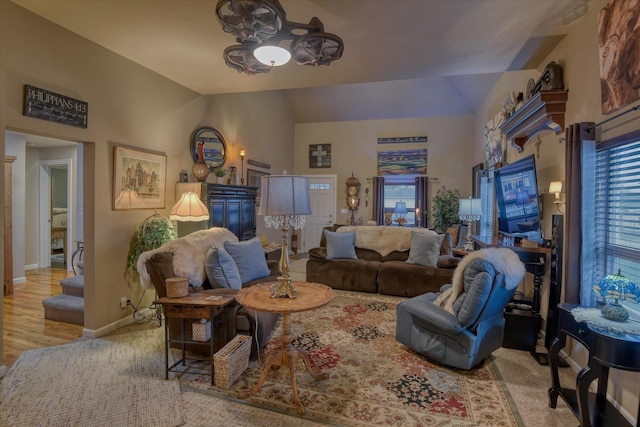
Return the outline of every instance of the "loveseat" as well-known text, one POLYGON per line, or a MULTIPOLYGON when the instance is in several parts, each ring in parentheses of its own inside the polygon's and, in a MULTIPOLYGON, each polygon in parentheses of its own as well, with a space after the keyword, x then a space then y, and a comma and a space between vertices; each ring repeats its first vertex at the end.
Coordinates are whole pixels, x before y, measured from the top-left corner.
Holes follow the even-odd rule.
POLYGON ((392 226, 343 226, 335 225, 324 230, 320 246, 309 250, 309 258, 306 269, 306 281, 324 283, 335 289, 339 289, 408 297, 412 297, 429 292, 437 292, 442 285, 450 283, 459 260, 451 255, 451 240, 449 235, 445 234, 438 235, 435 231, 419 228, 392 226), (341 245, 335 241, 348 240, 338 235, 341 233, 355 235, 350 249, 348 243, 341 245), (430 239, 429 250, 425 255, 424 246, 418 243, 430 239))
MULTIPOLYGON (((158 249, 142 253, 137 263, 141 287, 148 289, 154 289, 159 297, 167 296, 166 280, 175 277, 185 277, 189 279, 189 292, 203 292, 215 295, 235 295, 239 289, 267 282, 274 282, 279 274, 278 269, 278 261, 266 261, 260 240, 256 238, 240 243, 237 237, 227 229, 215 227, 209 229, 195 232, 167 243, 158 249)), ((216 333, 216 328, 221 328, 226 322, 230 334, 228 341, 238 333, 253 336, 251 359, 257 358, 259 351, 266 343, 279 317, 276 313, 259 312, 236 304, 227 319, 222 319, 222 309, 213 320, 214 351, 222 348, 225 344, 222 334, 216 333)), ((180 327, 179 320, 175 319, 169 322, 170 333, 180 327)), ((186 349, 195 352, 203 352, 203 346, 190 346, 186 349)))

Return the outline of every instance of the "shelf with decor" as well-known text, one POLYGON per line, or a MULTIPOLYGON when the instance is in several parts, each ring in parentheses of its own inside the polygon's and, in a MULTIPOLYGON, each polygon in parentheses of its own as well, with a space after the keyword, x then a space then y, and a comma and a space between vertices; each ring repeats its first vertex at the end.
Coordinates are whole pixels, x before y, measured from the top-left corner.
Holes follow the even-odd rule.
POLYGON ((518 152, 522 152, 523 148, 532 137, 544 131, 550 130, 559 135, 564 129, 564 116, 566 109, 566 103, 568 96, 568 90, 542 90, 533 95, 522 107, 515 112, 500 126, 501 132, 505 135, 507 139, 518 152))

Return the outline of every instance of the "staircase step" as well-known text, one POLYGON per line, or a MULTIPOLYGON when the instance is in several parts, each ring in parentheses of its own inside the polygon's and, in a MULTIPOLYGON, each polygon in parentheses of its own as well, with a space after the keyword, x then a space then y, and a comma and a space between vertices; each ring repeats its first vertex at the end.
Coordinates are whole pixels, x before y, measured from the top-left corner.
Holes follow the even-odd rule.
POLYGON ((42 303, 44 307, 45 317, 47 319, 80 325, 84 325, 84 299, 78 296, 64 295, 65 294, 51 297, 43 300, 42 303))
POLYGON ((81 275, 77 276, 72 276, 59 281, 63 289, 63 294, 72 296, 83 297, 84 295, 84 276, 81 275))

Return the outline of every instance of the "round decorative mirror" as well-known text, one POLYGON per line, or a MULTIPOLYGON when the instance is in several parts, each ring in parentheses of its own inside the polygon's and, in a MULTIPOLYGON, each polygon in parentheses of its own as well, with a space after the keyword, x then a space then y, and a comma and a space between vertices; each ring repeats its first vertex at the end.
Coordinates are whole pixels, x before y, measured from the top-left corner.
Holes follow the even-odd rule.
POLYGON ((200 127, 193 132, 191 139, 191 151, 194 162, 198 162, 199 153, 202 153, 203 160, 212 169, 222 167, 226 160, 226 144, 222 135, 215 129, 211 127, 200 127))

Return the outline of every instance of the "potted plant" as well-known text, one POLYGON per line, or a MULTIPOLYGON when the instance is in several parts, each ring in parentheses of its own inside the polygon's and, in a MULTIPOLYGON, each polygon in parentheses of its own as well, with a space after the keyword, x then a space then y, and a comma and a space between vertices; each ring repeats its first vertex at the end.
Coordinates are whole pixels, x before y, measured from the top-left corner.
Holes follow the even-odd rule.
POLYGON ((213 171, 213 172, 216 177, 217 183, 222 184, 224 181, 224 177, 226 174, 226 170, 223 168, 215 168, 213 171))
POLYGON ((432 225, 434 229, 440 232, 444 232, 452 225, 460 222, 458 215, 460 194, 458 190, 448 190, 443 185, 436 193, 432 200, 432 209, 430 215, 432 221, 432 225))
POLYGON ((137 263, 140 253, 159 248, 163 244, 175 239, 177 235, 176 229, 170 220, 158 214, 154 214, 141 223, 131 237, 129 252, 127 257, 126 272, 131 275, 134 280, 138 280, 137 263))

